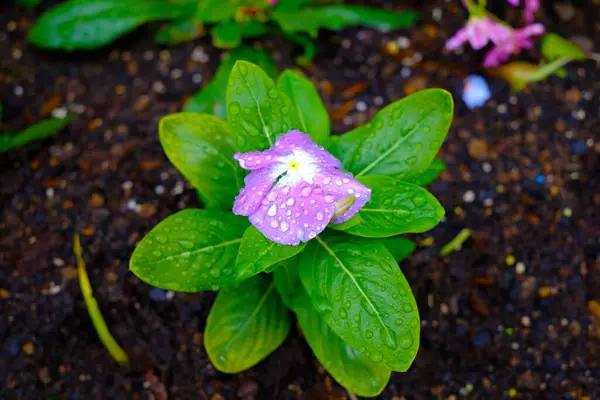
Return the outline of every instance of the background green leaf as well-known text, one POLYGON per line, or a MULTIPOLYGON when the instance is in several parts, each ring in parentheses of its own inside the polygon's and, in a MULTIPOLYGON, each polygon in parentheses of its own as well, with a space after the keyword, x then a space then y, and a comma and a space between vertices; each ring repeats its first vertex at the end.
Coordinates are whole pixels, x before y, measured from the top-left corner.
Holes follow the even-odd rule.
POLYGON ((386 386, 391 374, 391 370, 381 364, 375 362, 347 344, 331 330, 329 326, 314 308, 309 297, 306 293, 301 293, 295 300, 295 311, 303 334, 318 360, 323 366, 334 378, 338 382, 348 390, 360 396, 373 397, 379 394, 386 386))
POLYGON ((371 199, 359 212, 361 220, 360 224, 348 228, 344 231, 353 235, 368 237, 387 237, 407 233, 420 233, 431 229, 438 224, 445 213, 444 209, 435 197, 425 189, 416 185, 395 180, 389 177, 373 175, 358 178, 360 182, 372 189, 371 199))
POLYGON ((227 88, 227 118, 233 132, 237 150, 240 152, 261 151, 273 145, 278 135, 285 133, 293 129, 301 129, 301 124, 295 110, 287 96, 279 91, 273 81, 256 65, 243 61, 238 61, 232 69, 227 88))
POLYGON ((174 21, 161 28, 155 35, 155 41, 160 44, 172 46, 188 41, 193 40, 199 37, 203 34, 203 24, 193 18, 182 19, 174 21))
POLYGON ((406 371, 416 355, 419 345, 420 320, 415 300, 409 285, 393 257, 383 244, 376 241, 358 238, 342 237, 326 237, 319 236, 308 244, 305 250, 299 257, 299 273, 301 280, 309 295, 315 308, 333 331, 351 346, 373 360, 395 371, 406 371))
POLYGON ((378 242, 384 245, 392 255, 397 262, 401 261, 413 253, 416 248, 416 243, 408 239, 400 237, 392 237, 386 238, 378 239, 378 242))
POLYGON ((237 11, 237 7, 232 4, 233 2, 226 0, 202 0, 197 2, 196 18, 205 23, 217 23, 233 19, 237 11))
MULTIPOLYGON (((69 114, 64 118, 53 118, 39 122, 17 133, 5 134, 0 135, 0 152, 4 152, 16 148, 24 146, 34 141, 42 140, 54 135, 62 130, 69 125, 74 117, 74 114, 69 114)), ((2 114, 2 110, 0 105, 0 119, 2 114)))
POLYGON ((262 360, 278 347, 286 338, 290 330, 290 321, 289 314, 275 289, 272 281, 262 276, 255 276, 232 287, 223 289, 219 292, 208 317, 204 339, 206 350, 211 361, 218 370, 227 373, 237 373, 253 366, 262 360))
POLYGON ((194 3, 184 2, 167 2, 160 0, 72 0, 59 5, 42 15, 30 32, 29 40, 36 45, 43 48, 68 50, 91 49, 106 45, 118 37, 133 30, 142 24, 151 21, 177 19, 191 15, 195 7, 194 3))
POLYGON ((232 21, 223 21, 214 26, 211 32, 213 44, 218 48, 231 49, 237 47, 241 44, 242 38, 242 32, 241 25, 236 22, 232 21))
POLYGON ((377 113, 371 122, 349 133, 350 137, 346 139, 340 138, 337 146, 351 152, 351 156, 344 157, 344 168, 358 176, 374 174, 393 176, 405 180, 425 173, 441 146, 446 136, 453 117, 453 103, 451 95, 446 90, 436 89, 425 89, 389 105, 377 113))
POLYGON ((160 288, 185 292, 197 292, 207 290, 216 290, 220 287, 236 283, 233 274, 237 255, 243 233, 248 225, 247 219, 233 215, 231 212, 226 212, 192 209, 186 209, 168 217, 152 229, 137 246, 130 260, 130 270, 145 282, 160 288))
POLYGON ((246 231, 243 236, 236 262, 235 275, 237 280, 243 280, 262 272, 267 271, 269 267, 295 255, 302 251, 307 243, 302 243, 297 246, 288 246, 275 243, 268 239, 254 226, 250 226, 246 231))
POLYGON ((428 185, 437 179, 441 173, 447 169, 447 165, 441 160, 434 159, 431 163, 427 168, 424 173, 411 177, 406 181, 420 186, 424 186, 428 185))
POLYGON ((249 47, 241 47, 232 50, 220 65, 214 77, 209 84, 191 98, 184 107, 184 111, 213 114, 224 119, 226 118, 226 92, 229 76, 234 65, 239 60, 245 60, 258 65, 273 79, 277 76, 278 70, 276 65, 270 54, 266 50, 249 47))
POLYGON ((544 57, 549 61, 553 61, 567 56, 573 60, 583 60, 587 59, 586 52, 581 48, 567 39, 555 33, 550 32, 545 34, 542 40, 541 50, 544 57))
POLYGON ((198 191, 205 206, 209 208, 231 209, 235 197, 243 185, 243 172, 233 157, 235 152, 230 130, 226 122, 218 117, 204 114, 188 113, 175 113, 162 118, 159 124, 159 134, 161 143, 168 158, 198 191))
POLYGON ((272 13, 272 18, 280 25, 282 29, 288 32, 305 32, 314 37, 318 36, 318 31, 322 28, 337 31, 349 26, 361 25, 374 28, 385 32, 391 30, 409 26, 415 22, 418 18, 418 14, 414 12, 394 13, 381 9, 355 5, 331 5, 333 6, 310 7, 304 8, 300 10, 284 11, 278 9, 272 13))
POLYGON ((301 124, 303 132, 307 133, 311 136, 312 140, 319 144, 324 144, 330 135, 330 124, 329 115, 325 106, 317 90, 310 80, 299 73, 292 70, 286 70, 279 76, 277 84, 279 89, 289 97, 298 114, 301 124))

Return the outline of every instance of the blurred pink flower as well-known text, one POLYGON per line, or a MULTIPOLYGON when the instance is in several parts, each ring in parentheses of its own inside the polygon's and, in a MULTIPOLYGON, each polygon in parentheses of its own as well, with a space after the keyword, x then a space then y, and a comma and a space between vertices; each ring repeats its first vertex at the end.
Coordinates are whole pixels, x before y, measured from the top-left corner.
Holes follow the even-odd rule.
POLYGON ((534 43, 532 37, 543 34, 545 30, 542 24, 536 23, 527 26, 523 28, 510 31, 509 35, 505 37, 501 40, 495 43, 495 47, 490 50, 486 55, 483 63, 484 67, 495 67, 507 60, 512 55, 518 54, 524 49, 528 49, 532 47, 534 43))
MULTIPOLYGON (((532 22, 534 18, 534 14, 539 10, 540 6, 540 0, 524 0, 524 12, 525 18, 528 22, 532 22)), ((519 6, 521 0, 506 0, 513 6, 519 6)))
POLYGON ((446 43, 446 49, 453 50, 463 46, 467 42, 469 42, 472 48, 476 50, 481 49, 487 45, 489 41, 497 43, 511 34, 511 28, 496 22, 489 18, 488 17, 470 19, 464 27, 455 33, 446 43))

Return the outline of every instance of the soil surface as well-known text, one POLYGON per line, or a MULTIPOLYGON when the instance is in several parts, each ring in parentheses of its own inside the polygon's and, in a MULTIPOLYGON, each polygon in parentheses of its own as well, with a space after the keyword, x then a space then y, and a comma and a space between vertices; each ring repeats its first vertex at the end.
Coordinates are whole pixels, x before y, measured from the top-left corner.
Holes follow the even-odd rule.
MULTIPOLYGON (((21 399, 342 399, 351 396, 325 373, 296 329, 278 350, 249 371, 234 375, 218 373, 210 364, 201 340, 214 293, 174 294, 147 286, 128 271, 128 260, 137 242, 159 221, 182 208, 201 206, 193 191, 164 156, 157 137, 158 118, 181 109, 184 100, 212 78, 221 54, 206 38, 168 50, 152 43, 153 26, 144 28, 102 50, 72 54, 43 52, 26 43, 26 32, 51 1, 32 11, 3 2, 0 8, 0 98, 4 106, 4 128, 13 131, 68 109, 81 114, 70 127, 53 138, 2 154, 0 164, 0 399, 21 399), (119 367, 100 343, 87 313, 77 280, 72 243, 74 232, 80 232, 92 286, 111 331, 130 356, 132 368, 119 367)), ((586 62, 568 66, 566 79, 555 77, 514 94, 503 81, 489 80, 494 97, 482 109, 468 110, 460 99, 464 76, 480 71, 481 53, 447 54, 442 45, 466 17, 458 1, 396 2, 420 9, 424 18, 417 26, 385 35, 366 29, 348 29, 339 33, 323 32, 319 40, 319 57, 305 72, 318 85, 333 119, 336 134, 366 122, 381 106, 425 87, 443 87, 455 94, 456 117, 441 155, 450 168, 430 188, 446 208, 448 217, 433 231, 414 237, 420 244, 416 253, 400 266, 414 289, 422 321, 421 350, 408 373, 394 373, 381 399, 600 399, 600 272, 600 64, 586 62), (462 248, 443 258, 439 250, 465 227, 474 231, 462 248)), ((553 2, 539 16, 549 29, 589 43, 599 43, 600 8, 591 1, 553 2)), ((264 40, 282 66, 292 66, 295 49, 280 38, 264 40)), ((506 7, 507 15, 514 20, 521 14, 506 7)), ((534 50, 523 57, 537 59, 534 50)))

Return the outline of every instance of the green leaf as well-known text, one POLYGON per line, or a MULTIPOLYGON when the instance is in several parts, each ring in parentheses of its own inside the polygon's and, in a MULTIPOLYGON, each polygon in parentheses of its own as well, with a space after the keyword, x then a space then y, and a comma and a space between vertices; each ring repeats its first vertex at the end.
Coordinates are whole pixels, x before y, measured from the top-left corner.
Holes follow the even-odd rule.
POLYGON ((196 14, 197 19, 205 23, 217 23, 233 19, 237 11, 237 8, 231 4, 223 4, 224 0, 203 0, 198 2, 196 14))
POLYGON ((573 60, 583 60, 587 59, 586 52, 581 48, 567 39, 555 33, 550 32, 543 36, 541 49, 543 56, 549 61, 553 61, 567 56, 573 60))
POLYGON ((391 375, 391 370, 382 365, 373 361, 349 345, 334 333, 324 319, 314 308, 308 295, 304 291, 297 298, 295 304, 295 310, 302 333, 318 360, 333 377, 338 382, 348 390, 360 396, 373 397, 381 393, 387 384, 391 375))
POLYGON ((237 47, 241 44, 242 38, 242 31, 241 27, 238 23, 231 21, 225 21, 216 25, 211 32, 213 43, 217 48, 229 49, 237 47))
POLYGON ((311 7, 300 10, 282 11, 278 9, 272 13, 272 17, 281 27, 284 31, 291 32, 305 32, 313 37, 317 37, 319 29, 323 28, 331 30, 338 31, 349 26, 361 25, 374 28, 384 32, 412 25, 418 18, 418 14, 414 12, 395 13, 380 9, 368 7, 352 5, 331 5, 333 6, 311 7))
POLYGON ((45 139, 56 134, 69 125, 74 117, 74 114, 69 114, 64 118, 52 118, 35 124, 18 133, 0 135, 0 152, 4 152, 16 148, 24 146, 32 142, 45 139))
POLYGON ((226 118, 226 90, 229 76, 234 65, 238 60, 245 60, 259 65, 267 74, 270 78, 275 78, 277 74, 277 67, 273 59, 266 50, 247 47, 239 47, 229 53, 228 57, 223 60, 211 82, 203 89, 194 95, 187 103, 184 108, 184 111, 213 114, 224 119, 226 118))
POLYGON ((424 186, 428 185, 437 179, 441 173, 447 169, 447 165, 441 160, 434 159, 431 164, 427 168, 423 174, 412 177, 406 181, 420 186, 424 186))
POLYGON ((304 248, 306 243, 302 243, 297 246, 288 246, 275 243, 268 239, 254 226, 250 226, 244 234, 236 262, 236 270, 235 275, 237 280, 243 280, 265 271, 270 267, 301 252, 304 248))
POLYGON ((177 20, 165 26, 158 31, 155 36, 155 41, 160 44, 171 46, 196 39, 203 34, 203 24, 192 18, 186 18, 188 19, 177 20))
POLYGON ((423 188, 416 185, 395 180, 389 177, 381 176, 366 176, 358 179, 362 183, 372 189, 371 199, 359 212, 361 223, 346 230, 351 235, 376 238, 394 236, 405 233, 421 233, 431 229, 438 224, 445 213, 444 209, 433 195, 423 188))
POLYGON ((350 165, 352 161, 351 158, 353 154, 359 147, 362 142, 365 138, 365 134, 366 130, 362 127, 358 127, 344 134, 336 136, 331 136, 329 141, 326 145, 327 150, 333 154, 337 158, 341 161, 343 165, 350 165))
POLYGON ((283 342, 289 333, 291 324, 289 314, 274 287, 274 283, 262 276, 255 276, 230 288, 226 288, 219 292, 208 317, 204 339, 206 350, 211 361, 218 370, 227 373, 236 373, 250 368, 265 358, 283 342))
POLYGON ((279 91, 274 83, 260 67, 251 63, 239 60, 232 69, 227 88, 227 118, 233 132, 237 150, 240 152, 261 151, 273 145, 277 136, 293 129, 301 129, 301 124, 296 112, 287 96, 279 91))
POLYGON ((159 134, 161 143, 168 158, 199 192, 203 201, 207 208, 231 209, 235 197, 243 185, 243 172, 233 157, 235 151, 229 128, 226 121, 211 115, 191 113, 175 113, 162 118, 159 124, 159 134))
POLYGON ((217 290, 221 287, 235 283, 234 272, 235 262, 243 233, 249 224, 245 218, 235 216, 230 212, 226 212, 192 209, 187 209, 170 216, 161 222, 145 236, 135 249, 130 261, 130 270, 145 282, 160 288, 185 292, 197 292, 207 290, 217 290))
POLYGON ((279 89, 289 97, 299 116, 303 132, 310 134, 312 140, 319 144, 324 144, 330 135, 330 122, 327 110, 318 92, 312 82, 299 73, 291 70, 285 70, 280 76, 277 83, 279 89))
POLYGON ((360 224, 361 220, 360 216, 361 215, 357 214, 349 220, 345 222, 337 224, 332 224, 328 225, 328 228, 339 231, 345 231, 352 227, 357 225, 360 224))
POLYGON ((413 253, 416 248, 416 243, 408 239, 400 237, 392 237, 379 239, 377 241, 385 246, 392 255, 397 262, 401 261, 413 253))
POLYGON ((106 45, 118 37, 133 30, 148 21, 177 19, 188 16, 193 13, 195 5, 191 3, 167 2, 160 0, 72 0, 57 6, 42 16, 31 30, 29 40, 36 45, 43 48, 68 50, 91 49, 106 45))
POLYGON ((277 268, 273 270, 273 277, 276 288, 284 303, 289 309, 293 310, 295 298, 298 293, 298 289, 301 285, 300 279, 298 273, 298 256, 294 256, 283 261, 277 264, 277 268))
POLYGON ((354 131, 343 136, 340 140, 345 142, 347 149, 353 155, 344 157, 344 168, 358 176, 374 174, 393 176, 405 180, 425 173, 441 146, 446 136, 453 117, 453 103, 451 95, 446 90, 436 89, 426 89, 391 104, 377 113, 372 121, 354 131), (358 137, 364 138, 359 143, 358 137), (351 137, 345 140, 344 136, 351 137))
POLYGON ((376 241, 358 238, 340 237, 325 238, 319 236, 308 244, 306 249, 299 258, 299 273, 301 280, 309 295, 315 308, 334 332, 347 343, 374 361, 380 363, 395 371, 406 371, 416 355, 419 345, 420 321, 416 304, 409 285, 392 256, 383 244, 376 241))
POLYGON ((311 0, 282 0, 277 3, 276 10, 281 12, 286 11, 293 11, 298 10, 307 5, 311 3, 311 0))

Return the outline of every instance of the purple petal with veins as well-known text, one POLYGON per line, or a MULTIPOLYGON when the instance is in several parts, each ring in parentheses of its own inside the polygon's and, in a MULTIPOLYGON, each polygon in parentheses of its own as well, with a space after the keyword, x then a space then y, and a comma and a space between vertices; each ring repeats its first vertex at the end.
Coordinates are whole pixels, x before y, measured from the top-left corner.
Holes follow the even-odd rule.
POLYGON ((295 245, 310 240, 323 231, 330 222, 339 223, 350 220, 371 197, 371 190, 358 182, 350 175, 340 170, 341 163, 323 148, 312 142, 309 136, 299 131, 291 131, 279 138, 271 148, 261 152, 236 154, 235 159, 239 161, 242 167, 252 171, 245 179, 246 186, 235 199, 233 212, 238 215, 249 216, 250 222, 268 238, 277 243, 288 245, 295 245))

